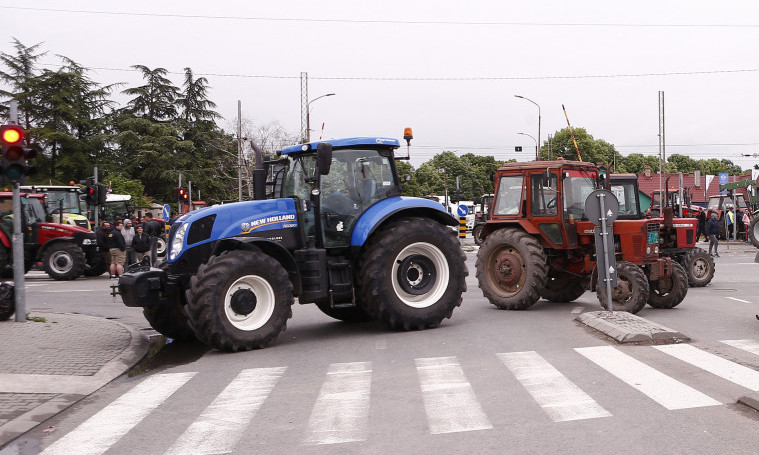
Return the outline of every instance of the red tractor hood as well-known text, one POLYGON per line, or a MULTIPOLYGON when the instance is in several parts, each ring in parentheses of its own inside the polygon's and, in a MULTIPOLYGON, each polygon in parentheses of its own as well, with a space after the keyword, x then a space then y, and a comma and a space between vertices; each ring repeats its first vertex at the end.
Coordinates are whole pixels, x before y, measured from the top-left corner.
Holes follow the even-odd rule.
POLYGON ((63 235, 72 236, 77 232, 88 233, 93 232, 88 229, 74 225, 54 223, 43 222, 39 224, 39 229, 44 231, 55 232, 59 236, 65 236, 63 235))

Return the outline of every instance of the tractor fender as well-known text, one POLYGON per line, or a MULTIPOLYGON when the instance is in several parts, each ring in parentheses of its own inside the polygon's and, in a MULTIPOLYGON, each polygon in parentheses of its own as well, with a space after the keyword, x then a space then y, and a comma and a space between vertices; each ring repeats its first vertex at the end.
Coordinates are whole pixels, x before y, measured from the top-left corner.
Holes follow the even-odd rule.
POLYGON ((53 245, 56 245, 60 243, 70 243, 79 246, 81 249, 81 246, 76 243, 73 237, 57 237, 48 241, 44 244, 39 247, 36 255, 35 256, 35 260, 41 260, 45 253, 45 251, 53 245))
POLYGON ((8 249, 10 249, 11 245, 10 240, 4 231, 0 230, 0 240, 4 246, 8 249))
POLYGON ((537 235, 541 232, 530 221, 523 219, 513 219, 511 220, 489 220, 484 227, 481 235, 483 240, 494 231, 506 227, 518 227, 530 235, 537 235))
POLYGON ((393 197, 379 201, 362 214, 355 224, 351 236, 351 247, 361 247, 371 235, 380 226, 393 219, 400 218, 405 216, 414 217, 430 218, 442 224, 450 226, 458 226, 459 222, 438 202, 422 198, 406 197, 393 197))
POLYGON ((282 244, 265 238, 255 237, 233 237, 216 243, 212 251, 212 255, 218 255, 226 251, 239 250, 260 251, 276 260, 287 270, 294 287, 293 291, 295 295, 299 295, 301 290, 301 285, 300 274, 294 256, 282 244))

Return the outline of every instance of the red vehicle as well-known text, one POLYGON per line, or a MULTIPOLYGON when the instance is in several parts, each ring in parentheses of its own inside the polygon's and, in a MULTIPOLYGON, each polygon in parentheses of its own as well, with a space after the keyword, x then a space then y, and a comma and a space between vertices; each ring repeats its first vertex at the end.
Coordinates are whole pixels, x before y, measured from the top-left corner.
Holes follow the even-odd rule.
MULTIPOLYGON (((563 161, 508 163, 497 170, 496 189, 488 220, 482 231, 483 240, 476 261, 477 278, 484 295, 492 304, 502 309, 524 310, 542 298, 552 301, 570 302, 580 297, 586 290, 596 288, 602 307, 607 305, 606 286, 596 286, 597 270, 594 224, 585 216, 585 201, 588 195, 605 184, 597 166, 585 162, 563 161)), ((670 258, 659 256, 660 221, 649 219, 617 220, 613 223, 617 284, 612 290, 613 309, 636 313, 647 304, 657 308, 673 308, 685 298, 688 286, 686 274, 682 266, 670 258)))
MULTIPOLYGON (((21 193, 22 215, 21 225, 24 238, 24 269, 26 273, 37 262, 42 261, 46 273, 55 280, 73 280, 84 274, 91 275, 102 274, 106 267, 97 251, 95 233, 79 226, 47 222, 47 216, 43 194, 21 193)), ((12 245, 13 223, 12 192, 0 192, 0 276, 7 278, 12 277, 12 245)))

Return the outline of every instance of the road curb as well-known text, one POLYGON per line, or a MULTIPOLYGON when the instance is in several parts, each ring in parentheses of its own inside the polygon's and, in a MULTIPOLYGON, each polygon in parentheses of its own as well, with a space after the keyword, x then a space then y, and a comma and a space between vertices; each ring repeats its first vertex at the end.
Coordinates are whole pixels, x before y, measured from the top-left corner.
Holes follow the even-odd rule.
POLYGON ((675 330, 658 324, 638 316, 625 312, 618 312, 598 311, 583 313, 575 319, 580 322, 611 337, 621 343, 646 342, 665 342, 669 340, 690 341, 689 337, 675 330))
POLYGON ((743 396, 738 399, 738 402, 743 404, 756 410, 759 411, 759 392, 756 392, 743 396))

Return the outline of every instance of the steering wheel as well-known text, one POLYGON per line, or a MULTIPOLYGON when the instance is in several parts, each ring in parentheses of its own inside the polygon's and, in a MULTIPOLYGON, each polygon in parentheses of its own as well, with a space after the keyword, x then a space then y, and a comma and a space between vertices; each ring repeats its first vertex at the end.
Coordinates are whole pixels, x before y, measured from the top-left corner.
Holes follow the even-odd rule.
POLYGON ((553 198, 547 203, 546 207, 551 209, 556 208, 557 204, 557 198, 553 198))

